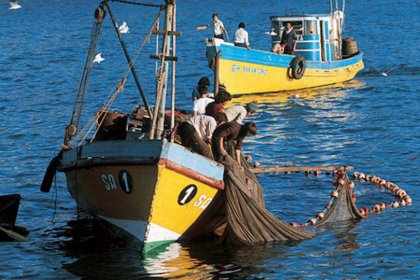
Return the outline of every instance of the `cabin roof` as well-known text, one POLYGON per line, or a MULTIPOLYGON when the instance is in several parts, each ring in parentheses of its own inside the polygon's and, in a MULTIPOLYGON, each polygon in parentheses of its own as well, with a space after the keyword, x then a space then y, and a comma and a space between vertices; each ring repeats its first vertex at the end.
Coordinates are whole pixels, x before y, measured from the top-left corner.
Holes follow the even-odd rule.
POLYGON ((282 20, 280 21, 289 20, 312 20, 321 19, 321 18, 325 20, 325 19, 330 18, 330 14, 288 14, 290 15, 274 16, 270 16, 270 20, 282 20))

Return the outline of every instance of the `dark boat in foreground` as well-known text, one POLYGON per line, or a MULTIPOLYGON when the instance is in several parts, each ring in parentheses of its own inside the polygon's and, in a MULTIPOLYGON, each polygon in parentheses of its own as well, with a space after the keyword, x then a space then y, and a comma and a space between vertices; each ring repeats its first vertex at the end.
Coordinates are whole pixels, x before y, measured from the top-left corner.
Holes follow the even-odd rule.
POLYGON ((21 241, 25 241, 27 240, 25 236, 29 233, 25 228, 21 227, 15 225, 19 207, 20 203, 21 196, 18 194, 12 194, 0 196, 0 241, 9 241, 14 240, 21 241))

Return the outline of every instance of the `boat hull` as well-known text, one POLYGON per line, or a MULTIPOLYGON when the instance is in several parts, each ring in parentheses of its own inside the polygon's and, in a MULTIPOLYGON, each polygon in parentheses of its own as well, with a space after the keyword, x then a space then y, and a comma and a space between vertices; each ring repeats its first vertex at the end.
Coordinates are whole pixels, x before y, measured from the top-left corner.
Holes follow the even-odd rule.
POLYGON ((10 195, 4 195, 0 196, 0 224, 7 224, 13 226, 15 225, 16 220, 20 202, 21 196, 18 194, 12 194, 10 195))
POLYGON ((306 69, 302 78, 298 79, 294 79, 291 74, 290 65, 295 56, 278 54, 271 52, 255 50, 249 50, 245 48, 236 47, 228 43, 223 43, 214 39, 207 42, 207 58, 210 66, 215 66, 216 54, 220 51, 220 56, 217 60, 217 69, 219 83, 224 84, 232 95, 239 95, 259 93, 277 92, 324 86, 351 80, 364 66, 362 58, 363 54, 359 53, 349 58, 335 61, 324 62, 312 61, 306 61, 306 69))
POLYGON ((65 172, 69 190, 72 196, 85 211, 108 222, 129 234, 144 245, 145 252, 159 245, 185 237, 192 237, 206 233, 196 223, 210 223, 214 213, 212 205, 218 192, 223 189, 223 167, 213 161, 192 152, 178 145, 164 141, 103 141, 87 145, 78 151, 70 151, 63 154, 63 162, 60 169, 65 172))

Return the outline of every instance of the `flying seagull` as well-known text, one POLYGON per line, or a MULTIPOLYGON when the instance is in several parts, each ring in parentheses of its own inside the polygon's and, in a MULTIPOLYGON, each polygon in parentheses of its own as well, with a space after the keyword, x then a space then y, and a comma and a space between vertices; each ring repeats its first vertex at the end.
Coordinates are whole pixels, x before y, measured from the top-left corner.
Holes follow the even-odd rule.
POLYGON ((12 1, 9 3, 10 5, 9 9, 15 10, 13 9, 19 9, 23 7, 16 1, 12 1))
POLYGON ((99 52, 95 57, 93 61, 93 63, 98 63, 99 65, 102 61, 106 60, 101 56, 102 54, 102 52, 99 52))

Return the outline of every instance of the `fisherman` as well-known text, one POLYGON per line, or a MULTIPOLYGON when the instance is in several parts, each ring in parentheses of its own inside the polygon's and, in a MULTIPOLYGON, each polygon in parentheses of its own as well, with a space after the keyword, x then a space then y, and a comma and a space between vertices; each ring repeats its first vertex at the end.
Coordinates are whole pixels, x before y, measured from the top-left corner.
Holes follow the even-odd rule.
POLYGON ((217 113, 221 112, 225 112, 225 107, 226 105, 232 98, 229 92, 226 91, 225 87, 220 86, 214 102, 210 103, 206 106, 205 113, 207 115, 215 117, 217 113))
POLYGON ((178 128, 178 132, 181 138, 181 142, 183 146, 189 148, 198 153, 211 159, 214 159, 211 150, 209 146, 212 142, 212 135, 215 129, 219 126, 227 121, 227 116, 223 113, 218 113, 215 118, 210 116, 202 115, 193 116, 188 120, 181 123, 178 128))
POLYGON ((286 30, 283 31, 281 39, 281 45, 284 46, 284 54, 286 54, 293 55, 296 48, 297 36, 295 31, 293 28, 291 23, 289 22, 287 22, 285 28, 286 26, 286 30))
POLYGON ((284 52, 284 45, 278 44, 280 43, 275 43, 273 46, 271 51, 278 54, 283 54, 284 52))
POLYGON ((256 103, 254 102, 250 102, 252 103, 249 103, 245 106, 239 105, 230 107, 225 110, 228 120, 228 122, 235 121, 240 124, 242 124, 244 119, 248 116, 254 114, 258 108, 256 103))
POLYGON ((242 145, 244 138, 248 136, 253 136, 257 134, 257 128, 254 122, 249 122, 242 125, 235 121, 231 121, 223 124, 216 128, 213 133, 212 140, 212 147, 213 155, 216 160, 220 162, 226 157, 228 153, 224 147, 225 143, 228 143, 233 140, 236 141, 235 147, 235 154, 237 163, 241 166, 242 145))
POLYGON ((205 114, 205 110, 208 104, 214 102, 214 99, 213 99, 207 96, 209 95, 208 91, 208 87, 206 86, 200 86, 198 89, 200 96, 200 98, 194 101, 193 111, 193 115, 201 115, 205 114))
POLYGON ((248 33, 245 29, 245 23, 241 22, 240 24, 239 22, 238 28, 235 33, 235 36, 234 45, 239 47, 243 47, 249 49, 250 49, 250 45, 248 37, 248 33))
POLYGON ((199 91, 197 90, 201 87, 207 86, 208 88, 210 85, 210 81, 208 77, 202 77, 198 82, 196 87, 193 89, 192 96, 192 101, 195 101, 200 98, 199 91))
POLYGON ((226 41, 230 40, 229 39, 228 33, 223 23, 219 18, 219 17, 218 13, 213 13, 212 15, 213 21, 212 23, 207 25, 201 26, 196 27, 196 30, 203 30, 208 28, 212 26, 213 28, 214 34, 214 38, 216 38, 224 40, 223 32, 226 36, 226 41))

